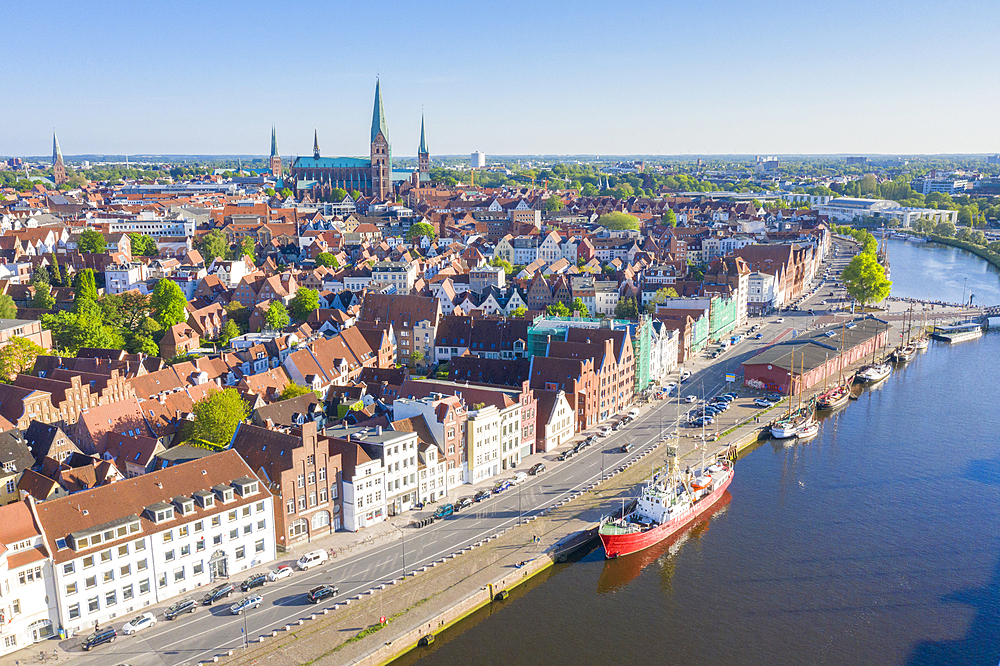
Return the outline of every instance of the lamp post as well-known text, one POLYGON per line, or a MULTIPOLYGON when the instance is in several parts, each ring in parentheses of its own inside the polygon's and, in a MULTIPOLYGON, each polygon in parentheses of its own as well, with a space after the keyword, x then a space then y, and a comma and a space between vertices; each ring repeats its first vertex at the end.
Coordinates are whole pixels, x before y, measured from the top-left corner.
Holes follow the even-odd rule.
POLYGON ((401 533, 401 548, 402 578, 405 578, 406 573, 405 568, 405 533, 403 529, 390 522, 389 524, 401 533))
POLYGON ((961 304, 964 309, 965 305, 965 296, 968 278, 966 278, 968 277, 964 278, 963 287, 963 295, 961 304))
POLYGON ((242 602, 244 605, 242 612, 244 622, 243 635, 243 646, 245 650, 248 646, 248 623, 247 616, 249 613, 249 607, 245 605, 247 597, 246 593, 244 592, 242 602))

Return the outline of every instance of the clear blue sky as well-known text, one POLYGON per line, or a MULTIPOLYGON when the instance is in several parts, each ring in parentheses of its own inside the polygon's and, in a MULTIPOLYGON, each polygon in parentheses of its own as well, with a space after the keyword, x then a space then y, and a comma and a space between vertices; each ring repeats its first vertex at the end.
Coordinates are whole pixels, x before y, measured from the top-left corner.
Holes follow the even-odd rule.
POLYGON ((292 3, 163 0, 82 2, 7 2, 2 20, 6 58, 4 103, 0 105, 0 155, 48 154, 54 127, 65 153, 256 154, 268 152, 271 123, 276 123, 281 155, 309 154, 315 126, 325 155, 367 155, 374 83, 380 73, 394 155, 415 155, 423 108, 431 154, 464 154, 481 149, 489 154, 936 153, 1000 151, 1000 43, 995 34, 1000 8, 996 0, 957 2, 842 0, 838 2, 702 0, 695 2, 555 2, 511 0, 503 2, 341 2, 303 0, 292 3))

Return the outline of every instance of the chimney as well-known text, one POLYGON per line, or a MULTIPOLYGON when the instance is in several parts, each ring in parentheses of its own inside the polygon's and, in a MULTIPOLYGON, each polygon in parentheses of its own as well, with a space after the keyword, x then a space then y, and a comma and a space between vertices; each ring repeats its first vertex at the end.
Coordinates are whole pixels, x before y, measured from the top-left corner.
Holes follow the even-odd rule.
POLYGON ((376 427, 376 435, 381 436, 382 434, 382 427, 383 426, 379 425, 377 426, 376 427))
POLYGON ((275 425, 272 419, 271 418, 267 418, 265 422, 265 427, 270 430, 273 430, 275 425))

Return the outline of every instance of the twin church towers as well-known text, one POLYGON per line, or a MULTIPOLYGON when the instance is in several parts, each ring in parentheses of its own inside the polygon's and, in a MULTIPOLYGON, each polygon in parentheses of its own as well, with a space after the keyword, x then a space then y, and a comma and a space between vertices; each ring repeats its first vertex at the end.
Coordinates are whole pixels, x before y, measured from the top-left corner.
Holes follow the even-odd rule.
MULTIPOLYGON (((330 195, 334 189, 357 190, 364 196, 385 200, 394 193, 394 181, 409 180, 412 174, 408 172, 393 172, 391 146, 389 142, 380 86, 377 80, 371 129, 369 158, 345 157, 323 157, 320 152, 318 134, 314 133, 313 155, 309 157, 297 157, 291 164, 286 185, 297 192, 306 191, 311 192, 314 199, 322 198, 330 195)), ((422 117, 417 175, 420 180, 427 180, 430 164, 422 117)), ((270 166, 273 175, 278 178, 283 176, 282 163, 278 151, 275 131, 272 127, 270 166)))

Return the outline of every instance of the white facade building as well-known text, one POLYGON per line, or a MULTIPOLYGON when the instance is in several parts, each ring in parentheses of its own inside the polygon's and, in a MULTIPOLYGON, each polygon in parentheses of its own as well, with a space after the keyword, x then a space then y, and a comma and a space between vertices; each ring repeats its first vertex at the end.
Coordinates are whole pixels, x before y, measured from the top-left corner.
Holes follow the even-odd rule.
POLYGON ((196 219, 188 219, 178 216, 173 216, 168 218, 158 217, 153 212, 143 211, 134 219, 127 220, 121 219, 109 220, 109 233, 139 233, 154 237, 167 236, 193 237, 195 232, 196 219))
POLYGON ((465 477, 466 483, 477 483, 500 473, 501 469, 501 425, 500 412, 494 405, 487 405, 477 410, 468 412, 468 420, 466 424, 466 443, 468 459, 466 464, 465 477))
POLYGON ((409 510, 417 502, 418 474, 418 438, 415 432, 398 432, 377 426, 373 428, 363 427, 345 427, 341 426, 326 430, 326 435, 353 441, 359 444, 371 458, 380 460, 384 469, 384 494, 385 504, 389 515, 396 515, 409 510))
POLYGON ((8 654, 53 636, 58 630, 59 622, 55 601, 56 597, 52 567, 41 533, 34 520, 28 504, 24 502, 15 502, 0 507, 0 655, 8 654))
POLYGON ((113 295, 122 293, 137 288, 139 284, 145 280, 145 274, 144 265, 140 263, 128 263, 124 264, 109 264, 105 270, 106 293, 113 295))
POLYGON ((352 473, 345 464, 342 484, 343 492, 342 502, 344 515, 343 528, 351 531, 356 531, 385 521, 387 509, 384 491, 385 485, 385 469, 380 458, 370 458, 356 442, 350 443, 357 447, 357 459, 352 473))
POLYGON ((484 152, 480 151, 475 152, 471 153, 470 161, 472 168, 484 168, 486 165, 486 156, 484 152))

